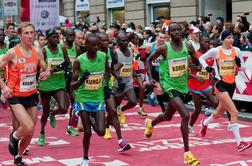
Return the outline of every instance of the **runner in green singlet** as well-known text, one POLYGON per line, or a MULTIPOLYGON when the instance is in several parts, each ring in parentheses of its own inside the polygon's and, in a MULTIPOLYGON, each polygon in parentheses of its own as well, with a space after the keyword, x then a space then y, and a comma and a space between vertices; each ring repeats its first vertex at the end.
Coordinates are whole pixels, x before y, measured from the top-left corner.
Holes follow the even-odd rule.
MULTIPOLYGON (((127 150, 128 150, 131 148, 129 144, 125 142, 122 138, 121 131, 121 129, 117 114, 115 99, 115 97, 111 94, 109 99, 105 100, 107 113, 106 126, 106 131, 104 137, 106 139, 107 139, 111 138, 111 134, 110 131, 109 126, 112 120, 112 123, 116 131, 118 140, 119 142, 119 146, 118 151, 121 152, 127 150)), ((108 47, 109 39, 106 33, 102 32, 101 32, 97 35, 99 35, 100 46, 100 50, 106 53, 108 57, 108 60, 110 68, 111 74, 115 76, 115 74, 113 70, 113 51, 109 48, 108 47)), ((109 83, 109 88, 111 92, 112 90, 112 81, 110 78, 109 83)))
MULTIPOLYGON (((67 50, 67 54, 70 60, 72 66, 74 61, 77 56, 76 46, 74 42, 75 40, 75 33, 73 29, 66 29, 65 34, 65 41, 63 47, 63 48, 67 50)), ((72 127, 72 115, 73 111, 72 106, 74 103, 75 102, 74 93, 71 89, 70 87, 71 79, 71 75, 68 76, 70 77, 66 77, 66 89, 71 103, 69 107, 70 111, 69 112, 69 123, 67 129, 67 133, 73 136, 78 136, 78 132, 72 127)), ((71 67, 69 72, 73 73, 71 67)))
POLYGON ((39 146, 45 146, 45 127, 47 122, 47 118, 50 117, 50 121, 51 127, 56 128, 56 122, 55 115, 59 114, 63 114, 67 113, 67 109, 69 105, 69 99, 67 93, 65 89, 66 83, 64 75, 65 75, 64 71, 67 66, 71 63, 67 55, 67 51, 59 44, 59 36, 57 32, 53 29, 48 29, 46 32, 46 37, 48 41, 48 45, 41 50, 44 56, 46 64, 50 69, 52 75, 46 80, 41 80, 39 84, 39 89, 42 102, 43 109, 43 113, 41 119, 41 128, 38 143, 39 146), (50 110, 50 100, 52 96, 55 99, 59 107, 55 110, 50 110))
POLYGON ((108 99, 110 96, 108 85, 109 76, 110 76, 108 60, 107 56, 104 52, 98 51, 98 37, 92 33, 87 36, 86 41, 87 52, 78 56, 74 62, 73 69, 73 81, 71 85, 71 89, 76 90, 75 106, 74 109, 79 112, 81 117, 84 129, 83 146, 83 150, 84 154, 81 166, 87 166, 89 161, 88 155, 90 143, 90 141, 92 134, 91 125, 99 136, 104 136, 105 132, 105 110, 104 99, 108 99))
POLYGON ((191 45, 182 41, 182 31, 180 26, 176 23, 171 23, 169 29, 169 34, 171 38, 171 41, 164 45, 157 48, 153 55, 150 56, 147 61, 147 69, 151 84, 155 82, 152 78, 151 69, 151 62, 161 55, 163 56, 163 60, 160 61, 160 74, 159 72, 160 80, 160 84, 162 88, 165 93, 169 98, 169 104, 167 109, 164 113, 160 114, 156 118, 152 120, 147 118, 145 121, 146 125, 145 136, 147 137, 151 137, 154 126, 159 123, 165 121, 170 121, 177 110, 181 117, 181 132, 183 140, 184 146, 184 163, 191 165, 198 165, 200 161, 198 161, 189 150, 188 129, 188 125, 190 116, 188 111, 185 107, 182 99, 184 94, 188 93, 188 70, 189 58, 191 57, 193 62, 197 65, 199 65, 199 62, 195 55, 195 51, 191 45))

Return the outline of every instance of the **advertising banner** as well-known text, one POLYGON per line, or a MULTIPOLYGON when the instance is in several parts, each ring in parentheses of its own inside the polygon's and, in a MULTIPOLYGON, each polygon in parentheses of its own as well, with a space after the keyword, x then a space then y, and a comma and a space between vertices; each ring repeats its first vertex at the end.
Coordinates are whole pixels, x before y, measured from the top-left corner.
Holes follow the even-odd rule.
POLYGON ((242 51, 244 63, 245 63, 246 70, 244 71, 238 71, 238 73, 236 77, 236 89, 232 99, 242 101, 252 102, 252 52, 248 51, 242 51))
POLYGON ((3 0, 4 12, 4 16, 14 16, 18 15, 17 0, 3 0))
POLYGON ((75 9, 76 13, 78 11, 89 11, 90 10, 89 1, 90 0, 76 0, 75 9))
POLYGON ((50 28, 52 28, 56 26, 59 26, 59 0, 33 0, 31 1, 30 2, 30 18, 31 22, 35 25, 36 30, 40 30, 44 31, 50 28))
POLYGON ((107 8, 111 8, 124 7, 124 0, 107 0, 107 6, 106 4, 107 8))

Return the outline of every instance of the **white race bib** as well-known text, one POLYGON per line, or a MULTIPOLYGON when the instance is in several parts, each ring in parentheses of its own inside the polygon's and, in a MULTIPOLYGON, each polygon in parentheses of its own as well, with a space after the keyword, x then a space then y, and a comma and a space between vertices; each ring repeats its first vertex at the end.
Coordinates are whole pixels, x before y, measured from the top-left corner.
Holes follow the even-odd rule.
POLYGON ((128 77, 132 76, 133 67, 132 64, 124 64, 122 68, 120 70, 120 76, 123 77, 128 77))
POLYGON ((104 74, 103 72, 101 73, 91 73, 87 80, 85 82, 85 88, 89 90, 95 90, 99 89, 102 85, 102 83, 104 74))
POLYGON ((235 62, 234 60, 226 59, 225 60, 221 60, 220 65, 220 75, 234 75, 235 73, 235 62))
POLYGON ((169 60, 169 69, 170 77, 178 77, 183 75, 187 72, 188 66, 187 58, 180 58, 176 59, 173 59, 169 60))
POLYGON ((36 82, 36 73, 31 73, 33 74, 21 74, 20 88, 20 92, 25 92, 30 91, 36 88, 37 83, 36 82))

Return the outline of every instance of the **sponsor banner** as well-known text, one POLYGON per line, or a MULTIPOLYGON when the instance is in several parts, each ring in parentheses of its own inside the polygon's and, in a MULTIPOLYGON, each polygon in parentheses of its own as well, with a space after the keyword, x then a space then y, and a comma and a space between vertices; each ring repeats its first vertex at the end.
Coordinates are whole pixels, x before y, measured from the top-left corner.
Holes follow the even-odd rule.
POLYGON ((76 0, 75 9, 75 11, 89 11, 90 10, 89 1, 90 0, 76 0))
POLYGON ((30 1, 30 18, 31 22, 35 25, 36 30, 40 30, 44 31, 50 28, 52 28, 56 26, 59 26, 59 0, 32 0, 34 1, 30 1))
POLYGON ((171 1, 169 0, 146 0, 146 3, 149 4, 162 3, 166 3, 171 1))
POLYGON ((4 16, 14 16, 18 15, 17 0, 3 0, 4 12, 4 16))
POLYGON ((107 6, 106 4, 107 8, 111 8, 124 7, 124 0, 107 0, 107 6))
POLYGON ((248 51, 242 51, 243 58, 245 66, 245 71, 239 70, 237 75, 236 78, 236 89, 232 99, 242 101, 252 102, 252 52, 248 51))

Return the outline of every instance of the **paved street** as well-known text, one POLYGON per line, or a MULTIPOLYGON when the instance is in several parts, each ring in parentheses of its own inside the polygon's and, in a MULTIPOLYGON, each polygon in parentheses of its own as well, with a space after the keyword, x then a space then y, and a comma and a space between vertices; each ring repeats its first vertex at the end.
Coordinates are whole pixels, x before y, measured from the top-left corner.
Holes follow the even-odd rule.
MULTIPOLYGON (((99 166, 148 166, 146 165, 155 166, 178 166, 183 165, 183 147, 182 140, 180 136, 180 118, 177 114, 171 122, 164 122, 155 127, 151 140, 144 137, 144 121, 145 117, 140 117, 137 113, 137 109, 135 108, 126 112, 126 124, 122 126, 123 135, 124 139, 132 145, 132 150, 121 153, 117 153, 118 143, 115 132, 112 127, 112 139, 108 140, 99 137, 94 133, 91 141, 90 154, 90 165, 99 166)), ((40 122, 38 121, 33 140, 30 147, 30 151, 28 156, 24 156, 24 160, 28 165, 59 166, 63 165, 72 166, 76 166, 80 164, 82 155, 82 133, 77 137, 73 137, 65 134, 65 130, 67 125, 67 116, 59 116, 57 122, 57 126, 54 130, 48 123, 46 130, 46 147, 41 147, 37 146, 37 142, 39 133, 40 122)), ((201 161, 201 165, 206 166, 247 166, 252 165, 252 149, 242 152, 238 152, 236 148, 236 144, 232 134, 226 130, 227 122, 226 118, 220 118, 217 122, 210 125, 206 137, 202 138, 197 135, 190 136, 191 150, 197 158, 201 161)), ((9 111, 5 110, 0 110, 0 166, 13 165, 13 158, 8 152, 7 146, 9 134, 11 130, 11 115, 9 111)), ((252 123, 248 122, 240 122, 241 134, 245 139, 245 141, 252 141, 252 123)), ((158 106, 154 107, 146 105, 145 107, 148 113, 148 118, 155 118, 160 110, 158 106)), ((202 114, 194 128, 198 132, 200 127, 199 123, 203 116, 202 114)))

